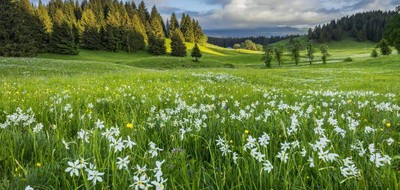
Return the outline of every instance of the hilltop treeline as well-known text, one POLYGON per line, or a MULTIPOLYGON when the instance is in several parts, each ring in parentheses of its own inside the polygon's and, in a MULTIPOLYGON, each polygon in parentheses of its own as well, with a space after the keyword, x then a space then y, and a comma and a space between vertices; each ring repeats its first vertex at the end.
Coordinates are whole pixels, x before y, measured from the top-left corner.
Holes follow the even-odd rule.
POLYGON ((164 39, 169 37, 171 31, 181 32, 186 42, 206 42, 207 38, 204 34, 199 22, 186 14, 182 14, 180 22, 174 12, 169 20, 165 24, 155 5, 149 12, 143 0, 138 6, 133 1, 127 2, 112 0, 85 0, 81 3, 71 0, 67 1, 57 0, 52 0, 46 5, 39 1, 38 5, 34 6, 27 0, 0 0, 0 56, 32 56, 38 53, 47 52, 65 54, 78 54, 78 48, 97 50, 117 51, 122 50, 129 52, 143 49, 147 46, 154 48, 164 42, 164 39))
POLYGON ((280 41, 292 38, 299 37, 301 36, 299 35, 289 35, 285 36, 276 36, 266 37, 264 36, 252 37, 234 38, 230 37, 226 38, 214 37, 208 37, 208 43, 216 45, 222 47, 231 47, 233 48, 235 44, 241 44, 245 42, 246 40, 250 40, 255 43, 258 44, 262 44, 262 45, 275 43, 280 41))
POLYGON ((311 40, 315 40, 321 43, 332 41, 332 40, 339 41, 345 36, 348 35, 355 38, 359 41, 363 41, 368 40, 375 42, 379 41, 383 38, 384 29, 386 25, 395 13, 391 11, 384 12, 380 11, 373 11, 369 12, 359 13, 349 16, 343 17, 338 20, 333 20, 329 23, 322 25, 318 25, 313 29, 309 29, 308 34, 308 38, 311 40))

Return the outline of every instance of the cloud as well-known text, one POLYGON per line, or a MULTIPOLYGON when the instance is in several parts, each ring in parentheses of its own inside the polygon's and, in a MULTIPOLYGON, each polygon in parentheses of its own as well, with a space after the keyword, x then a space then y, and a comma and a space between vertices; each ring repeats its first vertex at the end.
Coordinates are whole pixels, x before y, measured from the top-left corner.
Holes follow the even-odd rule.
POLYGON ((200 15, 199 20, 205 28, 211 28, 215 29, 222 28, 251 28, 273 26, 283 26, 287 25, 294 26, 310 26, 327 22, 353 13, 379 9, 384 10, 393 9, 396 2, 392 0, 313 0, 282 0, 278 1, 274 0, 206 0, 207 3, 212 4, 220 4, 224 7, 220 10, 213 10, 207 15, 200 15))

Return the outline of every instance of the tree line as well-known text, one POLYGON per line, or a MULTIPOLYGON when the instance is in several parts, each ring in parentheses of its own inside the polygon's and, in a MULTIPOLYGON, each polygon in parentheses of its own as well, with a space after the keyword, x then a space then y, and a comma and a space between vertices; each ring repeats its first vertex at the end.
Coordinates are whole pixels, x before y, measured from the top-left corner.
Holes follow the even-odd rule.
POLYGON ((229 37, 225 38, 215 37, 208 37, 208 43, 222 47, 230 48, 234 48, 236 43, 237 44, 245 44, 246 40, 250 40, 256 44, 260 44, 262 45, 275 43, 284 40, 296 37, 300 37, 300 35, 288 35, 284 36, 274 36, 268 37, 264 36, 252 37, 245 37, 237 38, 229 37))
POLYGON ((359 13, 349 16, 343 17, 337 20, 333 20, 329 23, 323 25, 319 25, 312 29, 310 28, 308 32, 308 39, 318 41, 319 43, 323 43, 328 42, 333 40, 338 41, 342 40, 345 36, 349 36, 353 37, 359 41, 364 41, 369 40, 375 42, 379 42, 383 37, 385 27, 396 13, 395 11, 372 11, 368 12, 359 13))
POLYGON ((197 20, 193 19, 187 14, 182 14, 180 22, 174 12, 165 24, 155 5, 149 12, 144 1, 137 5, 132 1, 126 2, 114 0, 85 0, 81 2, 70 0, 65 1, 59 0, 52 0, 46 5, 40 1, 36 7, 27 0, 0 0, 0 56, 33 56, 37 54, 46 52, 75 55, 79 53, 78 48, 93 50, 105 50, 113 52, 122 50, 127 52, 148 49, 149 53, 156 55, 166 54, 165 39, 171 37, 172 55, 177 56, 186 56, 186 49, 185 42, 200 43, 207 43, 207 37, 203 32, 202 28, 197 20))

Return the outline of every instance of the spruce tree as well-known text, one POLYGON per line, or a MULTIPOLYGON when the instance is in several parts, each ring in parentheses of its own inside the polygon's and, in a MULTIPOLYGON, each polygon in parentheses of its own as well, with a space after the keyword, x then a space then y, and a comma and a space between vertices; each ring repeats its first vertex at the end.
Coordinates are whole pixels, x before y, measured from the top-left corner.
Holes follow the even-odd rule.
POLYGON ((195 60, 195 62, 199 62, 199 60, 202 56, 202 52, 201 52, 200 48, 199 48, 197 43, 196 42, 194 48, 193 48, 191 53, 191 57, 195 58, 194 62, 195 60))
POLYGON ((34 16, 32 12, 18 2, 7 0, 0 0, 0 56, 12 56, 16 57, 23 56, 33 56, 40 52, 39 49, 42 48, 40 44, 43 36, 41 35, 44 31, 43 26, 38 18, 34 16))
POLYGON ((54 23, 53 27, 53 31, 50 38, 50 49, 52 53, 63 54, 75 55, 79 54, 72 30, 72 27, 70 23, 64 18, 61 10, 57 10, 55 20, 57 20, 58 21, 54 23))
POLYGON ((39 5, 36 11, 36 14, 39 19, 41 22, 44 28, 46 33, 49 34, 52 32, 52 28, 53 24, 51 19, 48 13, 46 8, 45 8, 40 0, 39 3, 39 5))
POLYGON ((382 39, 377 46, 379 49, 380 47, 381 54, 384 55, 390 55, 392 52, 392 50, 390 49, 388 41, 386 39, 382 39))
POLYGON ((144 49, 146 44, 148 41, 148 37, 145 30, 145 27, 142 22, 141 22, 139 17, 137 13, 135 13, 133 19, 132 18, 132 23, 134 27, 134 29, 133 27, 135 33, 134 44, 135 49, 140 50, 140 49, 144 49))
POLYGON ((103 37, 103 47, 107 50, 112 52, 116 52, 119 48, 120 50, 121 43, 120 18, 119 12, 110 11, 107 18, 105 28, 105 33, 103 37))
POLYGON ((150 32, 154 35, 160 38, 165 38, 165 35, 162 23, 162 19, 159 13, 158 12, 157 8, 154 6, 153 6, 150 19, 151 30, 150 32))
POLYGON ((193 27, 191 19, 189 15, 183 14, 182 16, 182 20, 180 26, 181 31, 183 34, 184 38, 186 42, 193 42, 195 41, 194 36, 193 27))
POLYGON ((181 31, 177 28, 175 28, 175 29, 171 34, 170 39, 171 37, 171 55, 174 56, 181 57, 185 57, 187 54, 185 42, 185 40, 181 31))
POLYGON ((166 53, 165 38, 161 38, 154 35, 155 34, 150 34, 148 42, 148 50, 150 54, 155 55, 165 55, 166 53))
POLYGON ((169 33, 168 36, 170 36, 173 31, 177 28, 179 29, 179 23, 175 13, 172 13, 170 21, 168 25, 168 29, 167 29, 169 33))
POLYGON ((82 48, 87 49, 93 50, 97 50, 101 48, 101 38, 94 13, 91 9, 88 8, 83 11, 82 15, 82 19, 80 21, 80 25, 83 29, 82 36, 82 48))

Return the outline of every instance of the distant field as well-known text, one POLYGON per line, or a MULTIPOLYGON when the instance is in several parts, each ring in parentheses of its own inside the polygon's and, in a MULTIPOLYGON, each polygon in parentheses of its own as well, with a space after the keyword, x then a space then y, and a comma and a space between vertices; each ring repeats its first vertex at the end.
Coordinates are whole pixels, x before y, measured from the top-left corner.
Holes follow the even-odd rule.
POLYGON ((298 66, 294 66, 288 57, 282 67, 264 68, 260 53, 226 49, 208 45, 202 48, 205 54, 200 63, 193 62, 190 57, 178 58, 167 56, 153 57, 144 52, 130 54, 122 52, 115 53, 82 50, 79 56, 43 54, 35 58, 0 58, 0 139, 4 146, 0 146, 0 189, 23 189, 28 186, 38 189, 133 189, 137 186, 152 189, 378 189, 400 189, 400 55, 392 55, 373 59, 368 56, 375 44, 349 41, 329 43, 332 56, 328 64, 317 63, 310 65, 304 61, 298 66), (343 62, 344 57, 354 57, 354 62, 343 62))

